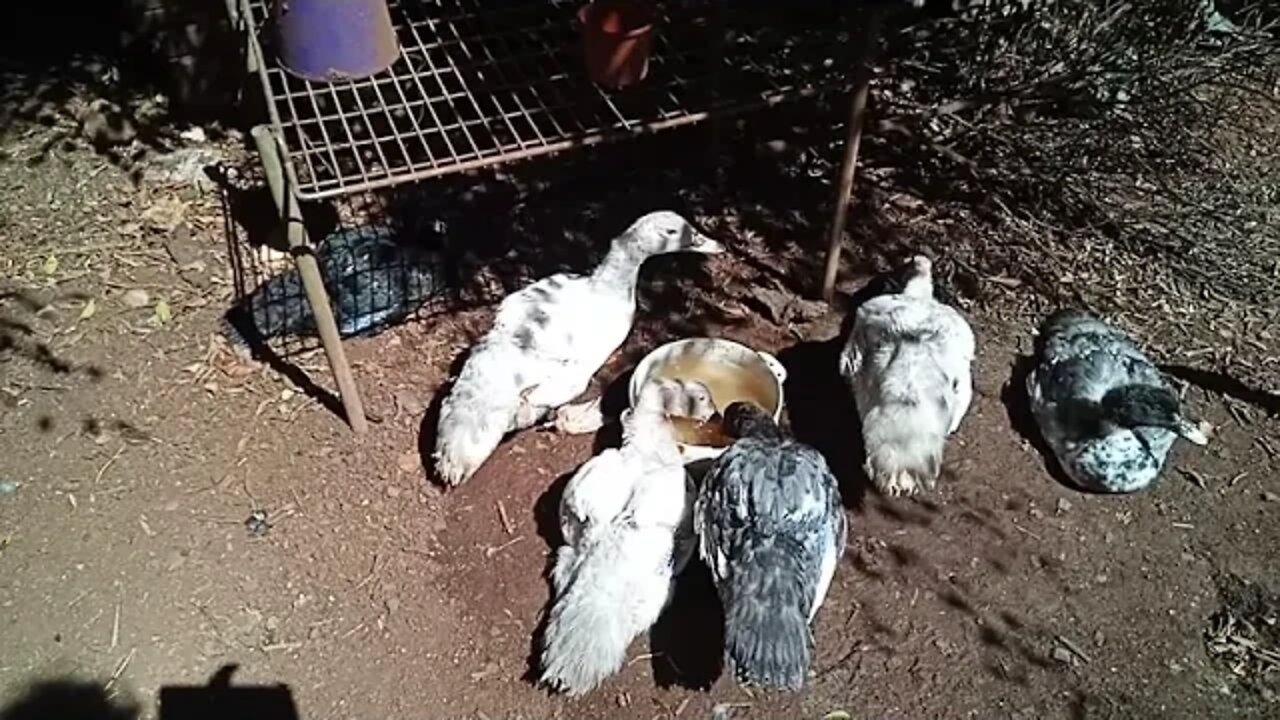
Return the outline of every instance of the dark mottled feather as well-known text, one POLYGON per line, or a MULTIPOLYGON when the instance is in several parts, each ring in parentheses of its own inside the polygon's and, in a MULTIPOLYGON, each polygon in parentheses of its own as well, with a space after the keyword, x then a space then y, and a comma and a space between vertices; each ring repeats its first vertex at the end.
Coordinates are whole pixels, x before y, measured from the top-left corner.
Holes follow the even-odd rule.
POLYGON ((836 481, 823 457, 816 450, 793 440, 764 433, 739 440, 714 461, 706 476, 694 513, 704 560, 711 566, 726 616, 726 652, 739 680, 748 684, 796 689, 802 686, 810 664, 812 639, 807 622, 821 600, 823 575, 843 552, 846 528, 836 481))

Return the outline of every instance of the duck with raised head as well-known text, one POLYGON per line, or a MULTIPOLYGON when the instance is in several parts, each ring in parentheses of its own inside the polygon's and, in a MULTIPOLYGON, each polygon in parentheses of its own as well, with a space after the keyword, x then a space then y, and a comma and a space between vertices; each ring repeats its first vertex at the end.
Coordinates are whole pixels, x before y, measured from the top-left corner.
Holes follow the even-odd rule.
POLYGON ((1131 493, 1148 487, 1160 474, 1175 440, 1180 437, 1200 446, 1208 443, 1208 425, 1190 420, 1183 413, 1179 398, 1160 371, 1123 331, 1082 310, 1064 309, 1051 314, 1039 327, 1035 351, 1036 365, 1025 380, 1030 407, 1043 437, 1067 478, 1083 489, 1107 493, 1131 493))
POLYGON ((669 417, 687 417, 704 422, 716 413, 709 389, 700 382, 664 379, 645 383, 634 407, 623 414, 623 446, 607 449, 586 462, 567 483, 560 504, 560 521, 564 544, 558 549, 551 577, 555 598, 548 618, 541 655, 541 681, 548 686, 574 696, 593 689, 621 668, 631 641, 654 624, 669 601, 674 581, 693 554, 692 508, 694 493, 669 417))
POLYGON ((725 654, 738 682, 748 686, 796 690, 803 688, 811 662, 813 642, 810 626, 824 600, 845 546, 847 526, 837 482, 820 452, 785 435, 769 414, 751 402, 732 402, 723 412, 723 428, 736 441, 708 467, 694 507, 694 529, 699 539, 700 556, 711 570, 725 619, 725 654))
POLYGON ((662 254, 684 252, 712 254, 722 252, 722 246, 693 227, 686 219, 674 212, 658 211, 642 216, 613 241, 605 259, 588 275, 561 273, 544 278, 506 297, 500 304, 490 330, 474 347, 441 407, 434 450, 435 465, 443 481, 454 487, 469 479, 489 457, 507 433, 533 426, 555 413, 561 430, 588 431, 593 427, 567 422, 565 418, 599 415, 567 404, 586 390, 593 376, 629 335, 635 315, 637 283, 641 267, 649 258, 662 254))
POLYGON ((971 403, 973 394, 971 366, 975 356, 975 337, 970 325, 956 309, 935 299, 931 260, 923 256, 913 257, 903 291, 873 297, 858 308, 853 327, 839 360, 840 372, 852 387, 861 421, 865 458, 864 469, 875 487, 888 496, 911 495, 923 488, 932 489, 940 472, 946 441, 958 428, 971 403))

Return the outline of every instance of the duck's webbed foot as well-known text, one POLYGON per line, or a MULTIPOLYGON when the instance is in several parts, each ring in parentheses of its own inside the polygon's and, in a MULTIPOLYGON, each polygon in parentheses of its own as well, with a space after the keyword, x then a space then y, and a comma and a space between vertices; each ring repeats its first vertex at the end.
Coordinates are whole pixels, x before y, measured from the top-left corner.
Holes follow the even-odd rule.
POLYGON ((559 432, 567 434, 586 434, 596 432, 606 423, 601 408, 601 397, 590 401, 562 406, 555 410, 550 421, 550 425, 559 432))

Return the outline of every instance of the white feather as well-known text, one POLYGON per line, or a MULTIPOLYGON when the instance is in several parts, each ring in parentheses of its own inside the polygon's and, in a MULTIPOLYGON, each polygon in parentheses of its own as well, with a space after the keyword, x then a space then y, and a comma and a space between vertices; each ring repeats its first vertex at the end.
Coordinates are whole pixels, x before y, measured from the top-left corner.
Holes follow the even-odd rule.
MULTIPOLYGON (((673 404, 672 394, 655 382, 643 391, 641 402, 624 417, 624 442, 620 449, 607 449, 584 464, 566 485, 560 507, 561 530, 565 543, 558 551, 552 579, 556 596, 547 625, 542 654, 542 683, 572 695, 588 692, 621 668, 631 641, 654 624, 670 598, 672 584, 695 550, 692 526, 693 483, 687 474, 663 407, 673 404)), ((711 394, 702 387, 708 403, 711 394)))
POLYGON ((625 340, 632 326, 636 309, 636 284, 641 266, 648 257, 669 252, 720 252, 720 246, 694 230, 679 214, 663 211, 644 215, 612 243, 609 254, 590 275, 563 273, 544 278, 505 298, 499 305, 489 332, 476 344, 442 405, 434 454, 438 472, 448 485, 457 485, 471 477, 497 447, 506 433, 530 427, 586 391, 593 376, 625 340))
POLYGON ((940 471, 946 437, 957 430, 972 401, 972 368, 976 343, 972 329, 957 310, 934 299, 930 261, 918 256, 914 261, 914 273, 902 293, 882 295, 869 300, 858 309, 853 328, 840 359, 840 371, 852 387, 863 428, 867 473, 874 484, 887 495, 912 494, 922 487, 932 487, 940 471))

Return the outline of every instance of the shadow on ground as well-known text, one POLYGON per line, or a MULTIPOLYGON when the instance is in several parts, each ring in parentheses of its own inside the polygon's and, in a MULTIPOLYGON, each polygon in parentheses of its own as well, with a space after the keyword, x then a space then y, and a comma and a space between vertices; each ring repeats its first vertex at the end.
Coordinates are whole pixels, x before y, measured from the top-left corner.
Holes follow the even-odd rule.
POLYGON ((32 684, 11 704, 0 710, 0 720, 136 720, 140 715, 141 710, 137 703, 124 697, 123 693, 106 691, 102 682, 67 679, 37 681, 32 684))

